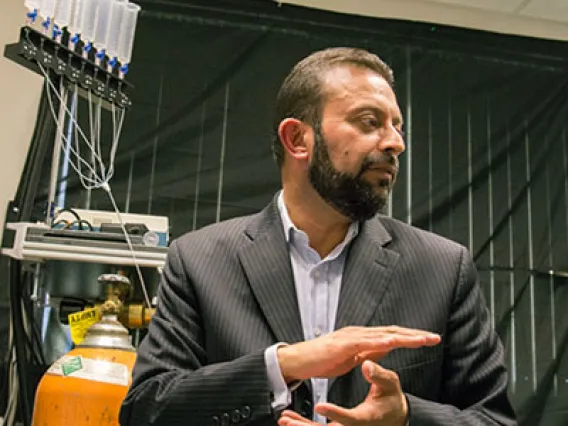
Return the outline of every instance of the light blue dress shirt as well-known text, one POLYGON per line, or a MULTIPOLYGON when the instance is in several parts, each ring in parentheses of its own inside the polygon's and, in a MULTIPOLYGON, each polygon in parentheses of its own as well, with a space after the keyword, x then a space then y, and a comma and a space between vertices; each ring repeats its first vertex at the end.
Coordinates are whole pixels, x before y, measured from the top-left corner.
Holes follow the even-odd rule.
MULTIPOLYGON (((285 238, 288 244, 302 325, 305 340, 317 338, 334 330, 341 284, 348 245, 357 236, 359 229, 358 223, 352 223, 349 228, 343 241, 337 246, 322 260, 319 254, 309 246, 309 240, 307 234, 296 227, 291 221, 281 192, 278 197, 277 202, 284 229, 285 238)), ((274 398, 271 406, 276 410, 281 410, 291 404, 291 392, 284 380, 278 363, 276 351, 278 347, 287 343, 279 343, 272 346, 265 351, 265 358, 270 385, 274 398)), ((313 378, 312 383, 314 403, 327 402, 329 379, 313 378)), ((322 424, 326 424, 326 419, 314 413, 313 421, 322 424)))

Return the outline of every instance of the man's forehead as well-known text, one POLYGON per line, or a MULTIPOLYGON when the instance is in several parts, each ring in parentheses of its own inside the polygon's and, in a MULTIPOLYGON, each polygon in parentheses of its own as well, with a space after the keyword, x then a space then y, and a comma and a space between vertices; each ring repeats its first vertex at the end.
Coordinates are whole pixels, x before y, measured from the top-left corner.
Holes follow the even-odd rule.
POLYGON ((349 64, 342 64, 334 66, 325 72, 322 78, 323 88, 329 91, 344 89, 357 89, 364 90, 375 89, 381 91, 385 91, 392 92, 392 89, 386 79, 378 72, 366 67, 349 64))
POLYGON ((341 65, 328 70, 322 80, 322 88, 324 95, 324 103, 335 102, 340 102, 343 100, 351 100, 354 107, 359 104, 387 101, 394 115, 401 115, 396 96, 391 86, 383 76, 373 70, 359 66, 353 65, 341 65))

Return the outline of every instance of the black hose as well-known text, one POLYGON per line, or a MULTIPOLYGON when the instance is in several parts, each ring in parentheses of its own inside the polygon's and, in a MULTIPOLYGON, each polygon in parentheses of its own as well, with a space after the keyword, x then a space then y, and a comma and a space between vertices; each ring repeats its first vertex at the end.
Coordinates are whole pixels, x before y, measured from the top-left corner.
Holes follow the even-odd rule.
POLYGON ((21 307, 22 287, 20 278, 21 268, 21 262, 17 260, 9 259, 10 293, 10 303, 12 316, 13 330, 13 340, 16 353, 16 364, 20 394, 20 399, 22 418, 24 426, 31 426, 31 402, 28 381, 28 368, 26 350, 26 339, 21 307))

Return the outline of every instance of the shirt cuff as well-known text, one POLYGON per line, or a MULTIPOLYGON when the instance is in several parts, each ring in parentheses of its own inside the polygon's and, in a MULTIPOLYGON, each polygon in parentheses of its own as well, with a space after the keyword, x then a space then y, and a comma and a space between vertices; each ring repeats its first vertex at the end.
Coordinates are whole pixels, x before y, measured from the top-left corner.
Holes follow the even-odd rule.
POLYGON ((277 357, 277 350, 279 347, 286 346, 286 343, 278 343, 266 349, 264 354, 270 390, 272 397, 271 405, 273 410, 278 411, 282 411, 292 403, 291 390, 287 385, 283 377, 277 357))

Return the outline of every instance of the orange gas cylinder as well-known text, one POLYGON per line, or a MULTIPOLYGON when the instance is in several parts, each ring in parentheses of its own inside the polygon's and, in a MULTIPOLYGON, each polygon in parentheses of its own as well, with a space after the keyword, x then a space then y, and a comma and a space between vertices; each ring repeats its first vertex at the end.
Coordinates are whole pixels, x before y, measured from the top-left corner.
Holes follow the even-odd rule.
POLYGON ((77 347, 62 357, 51 366, 41 380, 36 393, 32 426, 119 426, 118 417, 121 404, 131 382, 131 374, 136 356, 135 350, 130 341, 127 329, 117 319, 117 305, 107 304, 102 308, 103 318, 88 329, 84 339, 77 347))

